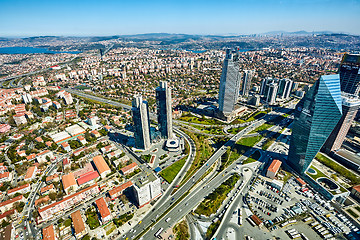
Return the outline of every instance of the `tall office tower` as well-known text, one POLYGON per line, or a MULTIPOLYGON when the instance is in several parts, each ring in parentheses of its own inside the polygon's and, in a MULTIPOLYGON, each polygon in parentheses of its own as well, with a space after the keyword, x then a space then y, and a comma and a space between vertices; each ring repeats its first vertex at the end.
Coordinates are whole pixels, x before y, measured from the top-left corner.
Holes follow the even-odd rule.
POLYGON ((160 82, 160 86, 156 88, 156 97, 157 111, 157 115, 159 127, 160 132, 163 138, 167 139, 171 139, 173 137, 172 116, 171 90, 167 82, 160 82))
POLYGON ((291 91, 292 87, 292 81, 289 79, 280 79, 279 81, 278 96, 282 99, 288 99, 290 96, 291 91))
POLYGON ((276 103, 276 98, 278 90, 278 84, 274 82, 270 83, 268 85, 267 95, 266 98, 266 102, 271 105, 276 103))
POLYGON ((222 73, 220 80, 219 97, 219 110, 224 116, 230 114, 234 109, 234 107, 238 99, 240 82, 239 61, 239 54, 235 51, 230 51, 230 49, 226 49, 226 54, 225 59, 223 64, 222 73))
POLYGON ((243 74, 242 75, 242 82, 241 91, 240 91, 242 96, 247 97, 249 96, 250 87, 251 85, 251 81, 254 75, 255 71, 253 70, 244 70, 243 74))
POLYGON ((343 142, 348 132, 353 121, 360 106, 360 100, 357 96, 349 94, 342 92, 342 110, 343 114, 341 118, 332 132, 326 141, 322 149, 324 152, 329 153, 340 149, 343 142))
POLYGON ((339 70, 340 77, 341 91, 352 94, 359 96, 360 86, 360 55, 358 54, 344 54, 339 70))
POLYGON ((287 163, 296 171, 301 174, 305 172, 318 152, 325 142, 330 134, 333 130, 340 119, 342 115, 342 105, 340 86, 340 78, 338 74, 334 75, 326 75, 320 77, 311 88, 299 102, 295 109, 293 126, 287 163))
POLYGON ((136 96, 133 101, 132 104, 132 114, 134 125, 134 129, 135 147, 141 149, 148 149, 150 146, 150 123, 149 118, 148 103, 142 99, 142 96, 136 96))

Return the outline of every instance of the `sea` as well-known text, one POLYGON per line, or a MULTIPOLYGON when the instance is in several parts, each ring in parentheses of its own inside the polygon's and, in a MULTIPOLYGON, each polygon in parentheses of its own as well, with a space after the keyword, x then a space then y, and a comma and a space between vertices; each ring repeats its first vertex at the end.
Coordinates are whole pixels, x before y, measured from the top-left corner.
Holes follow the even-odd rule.
POLYGON ((79 51, 53 51, 46 48, 25 47, 0 47, 0 54, 25 54, 44 53, 52 54, 65 53, 75 54, 82 53, 79 51))

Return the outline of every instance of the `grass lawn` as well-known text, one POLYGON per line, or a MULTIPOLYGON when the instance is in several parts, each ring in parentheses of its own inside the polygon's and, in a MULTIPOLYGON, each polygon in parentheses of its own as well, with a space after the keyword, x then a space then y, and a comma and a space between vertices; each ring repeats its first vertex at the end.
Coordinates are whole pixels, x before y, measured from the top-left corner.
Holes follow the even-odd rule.
POLYGON ((266 150, 275 142, 275 138, 270 138, 269 140, 268 138, 262 147, 262 150, 266 150))
POLYGON ((327 176, 315 167, 312 165, 309 167, 313 169, 316 171, 316 174, 312 174, 308 172, 307 173, 309 176, 315 180, 321 177, 327 177, 328 179, 328 176, 327 176))
POLYGON ((187 156, 186 156, 181 159, 177 161, 160 172, 159 175, 163 177, 168 183, 171 183, 174 179, 185 163, 187 158, 187 156))
POLYGON ((232 176, 222 184, 204 199, 197 208, 196 207, 195 213, 202 215, 209 216, 217 211, 223 202, 226 198, 226 195, 232 190, 236 183, 240 178, 241 177, 237 174, 236 174, 232 176))
POLYGON ((183 116, 178 120, 185 121, 191 123, 201 124, 208 125, 224 125, 224 123, 218 120, 214 119, 200 118, 193 116, 191 114, 187 114, 183 116))
POLYGON ((232 128, 227 131, 232 134, 236 134, 247 127, 248 126, 243 126, 245 127, 232 128))
POLYGON ((190 125, 193 127, 205 133, 209 134, 220 135, 224 135, 224 133, 221 127, 206 126, 190 125))
POLYGON ((342 166, 334 161, 333 161, 324 155, 320 153, 318 153, 315 158, 320 162, 331 169, 335 171, 341 176, 342 176, 350 180, 352 185, 356 185, 360 184, 360 177, 352 172, 346 168, 342 166))
POLYGON ((265 123, 262 125, 261 125, 255 129, 250 132, 249 134, 254 133, 260 132, 266 130, 274 125, 266 123, 265 123))
POLYGON ((195 158, 180 185, 186 182, 211 156, 213 153, 213 148, 210 146, 208 140, 207 142, 207 137, 204 136, 199 134, 195 134, 191 132, 185 131, 185 132, 188 136, 192 138, 195 143, 196 147, 196 153, 195 158))
POLYGON ((100 221, 99 223, 98 217, 95 211, 95 210, 88 209, 86 212, 86 223, 90 228, 91 230, 95 229, 100 226, 100 221))

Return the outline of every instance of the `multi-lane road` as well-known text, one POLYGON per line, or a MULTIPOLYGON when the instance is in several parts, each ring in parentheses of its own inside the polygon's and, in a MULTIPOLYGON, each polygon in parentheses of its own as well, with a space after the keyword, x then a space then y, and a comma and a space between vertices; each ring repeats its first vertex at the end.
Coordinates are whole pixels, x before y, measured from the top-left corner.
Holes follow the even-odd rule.
MULTIPOLYGON (((204 182, 197 185, 196 190, 194 191, 193 188, 214 163, 226 152, 228 146, 232 146, 239 139, 266 122, 271 120, 285 113, 272 111, 261 119, 255 121, 247 127, 236 134, 222 147, 218 149, 200 169, 185 183, 170 197, 169 195, 170 191, 158 201, 152 209, 138 224, 133 227, 131 231, 124 234, 121 238, 135 239, 140 235, 144 234, 144 239, 155 239, 154 235, 157 230, 156 228, 164 224, 164 221, 170 218, 164 225, 174 224, 178 220, 186 214, 183 214, 192 210, 202 199, 229 177, 231 173, 228 170, 234 167, 234 163, 223 171, 226 172, 218 175, 204 186, 204 182), (194 197, 194 192, 198 192, 196 193, 194 197)), ((79 96, 106 103, 115 106, 122 107, 129 110, 131 107, 127 105, 114 101, 95 96, 71 89, 64 89, 71 93, 79 96)), ((177 178, 180 179, 184 177, 185 171, 178 174, 177 178)), ((193 157, 193 153, 189 155, 193 157)))

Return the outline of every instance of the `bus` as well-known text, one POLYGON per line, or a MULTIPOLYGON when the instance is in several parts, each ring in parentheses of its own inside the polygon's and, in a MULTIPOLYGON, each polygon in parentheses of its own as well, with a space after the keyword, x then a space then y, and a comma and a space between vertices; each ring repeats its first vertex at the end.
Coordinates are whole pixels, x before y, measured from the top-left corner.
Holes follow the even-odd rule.
POLYGON ((156 238, 161 239, 160 234, 162 233, 163 229, 164 228, 160 228, 154 235, 156 238))

